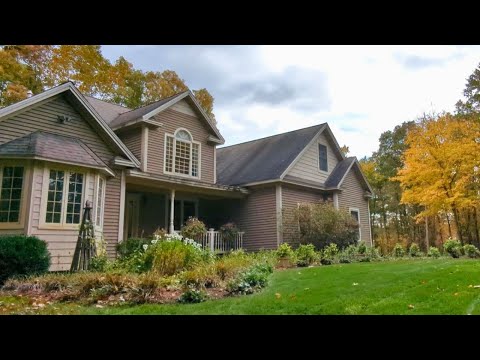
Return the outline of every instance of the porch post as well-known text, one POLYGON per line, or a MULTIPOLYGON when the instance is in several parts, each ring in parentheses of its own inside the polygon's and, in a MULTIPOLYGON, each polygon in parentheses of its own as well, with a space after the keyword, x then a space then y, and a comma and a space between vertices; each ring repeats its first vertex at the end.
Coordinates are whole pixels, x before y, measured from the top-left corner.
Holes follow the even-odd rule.
POLYGON ((172 234, 174 233, 174 205, 175 195, 175 191, 173 188, 171 191, 170 199, 171 203, 170 210, 170 218, 169 229, 169 233, 172 234))

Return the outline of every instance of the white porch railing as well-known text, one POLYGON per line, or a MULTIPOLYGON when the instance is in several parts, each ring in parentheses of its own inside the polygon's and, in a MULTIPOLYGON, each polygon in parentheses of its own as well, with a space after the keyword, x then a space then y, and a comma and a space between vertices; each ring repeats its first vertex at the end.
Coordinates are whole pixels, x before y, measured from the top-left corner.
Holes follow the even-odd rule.
POLYGON ((207 248, 214 252, 219 253, 223 253, 227 252, 231 250, 237 250, 243 248, 243 236, 244 232, 238 232, 233 240, 234 241, 224 241, 220 232, 213 229, 209 229, 206 233, 197 238, 196 241, 201 244, 203 248, 207 248))

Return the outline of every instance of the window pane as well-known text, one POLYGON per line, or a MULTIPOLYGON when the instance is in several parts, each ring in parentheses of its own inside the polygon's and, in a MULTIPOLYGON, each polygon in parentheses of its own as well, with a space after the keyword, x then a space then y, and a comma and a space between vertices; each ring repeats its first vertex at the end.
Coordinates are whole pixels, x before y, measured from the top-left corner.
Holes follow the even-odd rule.
POLYGON ((80 214, 81 208, 81 202, 83 187, 83 174, 75 173, 71 173, 69 180, 69 191, 67 199, 67 208, 66 223, 70 224, 75 223, 79 223, 80 214))
POLYGON ((165 171, 168 172, 173 172, 173 142, 174 142, 172 137, 168 136, 166 140, 166 145, 165 164, 165 171))
POLYGON ((199 176, 199 145, 197 144, 192 144, 192 176, 197 177, 199 176))
POLYGON ((324 171, 328 171, 327 149, 327 148, 325 145, 319 144, 319 166, 320 170, 324 171))
POLYGON ((190 141, 192 140, 190 136, 187 131, 181 130, 177 132, 176 137, 178 139, 183 140, 190 141))
POLYGON ((11 211, 10 214, 8 221, 9 222, 18 222, 19 218, 19 212, 17 211, 11 211))
POLYGON ((102 224, 101 220, 103 216, 102 215, 104 205, 103 201, 104 193, 104 189, 105 183, 104 179, 100 178, 99 179, 97 193, 96 217, 96 224, 97 226, 101 226, 102 224))
POLYGON ((180 174, 184 174, 188 175, 190 172, 190 153, 191 149, 190 144, 182 141, 176 141, 175 164, 175 172, 180 174))
POLYGON ((63 196, 63 187, 64 171, 50 170, 49 179, 49 184, 47 208, 45 222, 48 223, 60 223, 61 221, 62 204, 63 196))
POLYGON ((23 177, 24 167, 16 166, 3 167, 2 176, 3 178, 0 191, 0 210, 3 214, 0 218, 0 222, 18 222, 19 216, 21 196, 22 195, 23 177))

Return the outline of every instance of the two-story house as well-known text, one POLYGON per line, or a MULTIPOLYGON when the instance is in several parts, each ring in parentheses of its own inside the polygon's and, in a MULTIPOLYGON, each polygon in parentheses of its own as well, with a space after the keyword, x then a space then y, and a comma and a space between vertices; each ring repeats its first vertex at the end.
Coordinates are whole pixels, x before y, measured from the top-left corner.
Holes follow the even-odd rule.
POLYGON ((248 250, 273 249, 285 240, 282 228, 282 211, 301 203, 330 199, 335 207, 347 209, 360 222, 359 238, 371 245, 368 199, 372 192, 355 158, 344 158, 327 123, 226 147, 216 148, 225 142, 216 126, 201 108, 191 92, 187 91, 137 109, 130 109, 83 95, 72 83, 68 82, 0 110, 0 234, 17 233, 37 236, 47 242, 52 256, 52 270, 69 270, 76 243, 84 204, 88 199, 93 205, 93 218, 96 232, 106 240, 108 253, 114 257, 116 244, 129 237, 149 236, 159 227, 171 232, 178 231, 189 216, 197 216, 213 229, 228 221, 234 221, 244 233, 243 246, 248 250))

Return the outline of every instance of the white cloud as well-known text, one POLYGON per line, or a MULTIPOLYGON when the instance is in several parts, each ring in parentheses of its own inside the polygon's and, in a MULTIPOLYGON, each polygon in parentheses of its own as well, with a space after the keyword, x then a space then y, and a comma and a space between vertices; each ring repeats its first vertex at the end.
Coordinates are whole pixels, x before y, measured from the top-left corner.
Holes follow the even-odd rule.
POLYGON ((377 149, 380 134, 405 121, 414 120, 425 112, 453 111, 455 102, 461 98, 466 80, 480 62, 480 46, 243 46, 227 47, 221 46, 123 47, 109 46, 104 49, 105 54, 115 57, 124 51, 128 60, 145 70, 174 69, 189 84, 209 89, 216 99, 214 111, 227 145, 288 131, 328 121, 339 143, 349 145, 352 154, 361 157, 369 155, 377 149))

